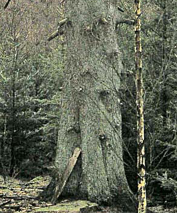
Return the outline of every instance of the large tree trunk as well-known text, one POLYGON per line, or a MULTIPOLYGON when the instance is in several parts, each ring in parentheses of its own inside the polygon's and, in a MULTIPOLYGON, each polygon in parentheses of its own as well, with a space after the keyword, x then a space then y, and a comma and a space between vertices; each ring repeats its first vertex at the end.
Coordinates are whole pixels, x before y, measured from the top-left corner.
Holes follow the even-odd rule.
POLYGON ((61 115, 59 135, 56 154, 56 166, 60 174, 64 172, 69 159, 72 155, 75 148, 80 147, 82 152, 63 192, 62 195, 80 196, 96 202, 111 202, 116 198, 118 202, 122 202, 130 204, 131 196, 125 175, 122 151, 121 124, 121 119, 119 94, 120 80, 119 75, 122 69, 121 58, 117 43, 117 37, 115 29, 116 22, 119 18, 116 1, 90 0, 66 0, 66 16, 70 22, 66 28, 67 53, 66 61, 65 80, 61 96, 61 106, 62 110, 61 115))

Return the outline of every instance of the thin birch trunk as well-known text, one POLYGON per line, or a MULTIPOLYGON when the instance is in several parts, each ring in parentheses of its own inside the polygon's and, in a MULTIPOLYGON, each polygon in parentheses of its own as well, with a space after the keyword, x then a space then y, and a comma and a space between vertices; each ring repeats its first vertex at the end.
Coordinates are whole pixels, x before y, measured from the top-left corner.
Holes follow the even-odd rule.
POLYGON ((135 56, 136 76, 136 95, 137 115, 137 134, 138 132, 137 141, 137 159, 138 179, 138 213, 146 213, 146 205, 147 207, 146 200, 146 190, 145 169, 145 154, 144 133, 144 119, 143 104, 144 106, 143 99, 143 86, 142 65, 142 58, 141 37, 141 22, 140 18, 141 14, 141 7, 140 9, 141 4, 141 0, 135 0, 135 5, 136 13, 135 11, 136 16, 135 33, 135 56))

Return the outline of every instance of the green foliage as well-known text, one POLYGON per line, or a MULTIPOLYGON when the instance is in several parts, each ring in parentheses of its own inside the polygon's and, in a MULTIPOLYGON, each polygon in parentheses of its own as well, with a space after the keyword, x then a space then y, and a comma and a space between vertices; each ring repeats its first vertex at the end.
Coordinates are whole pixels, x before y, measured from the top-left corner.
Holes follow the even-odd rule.
POLYGON ((31 33, 23 24, 29 25, 32 17, 36 22, 34 24, 38 26, 36 14, 34 14, 27 20, 28 16, 24 5, 18 5, 18 1, 6 16, 2 12, 2 19, 0 22, 0 28, 5 30, 1 32, 0 57, 1 61, 0 66, 0 149, 1 166, 2 172, 14 176, 18 175, 31 176, 44 172, 43 167, 46 166, 53 160, 56 142, 59 116, 59 105, 58 101, 59 97, 58 89, 61 85, 62 81, 63 64, 62 53, 63 46, 59 44, 55 44, 55 48, 51 45, 42 43, 37 45, 31 41, 34 37, 30 37, 31 33))

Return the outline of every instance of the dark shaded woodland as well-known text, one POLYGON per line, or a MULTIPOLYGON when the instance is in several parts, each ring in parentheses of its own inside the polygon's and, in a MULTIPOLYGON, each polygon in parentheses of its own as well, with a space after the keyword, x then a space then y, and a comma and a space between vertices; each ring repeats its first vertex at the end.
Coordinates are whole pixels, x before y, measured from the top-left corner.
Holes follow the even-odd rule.
MULTIPOLYGON (((75 1, 41 0, 11 1, 4 11, 6 0, 1 0, 0 5, 0 146, 0 175, 6 180, 11 177, 20 180, 28 181, 39 176, 45 177, 50 175, 49 187, 43 191, 46 197, 50 198, 59 176, 63 173, 76 147, 80 147, 82 151, 67 183, 62 192, 62 196, 86 199, 100 204, 113 205, 119 200, 120 207, 127 202, 133 208, 137 191, 137 169, 136 165, 137 149, 135 72, 134 51, 134 6, 132 1, 91 1, 81 0, 75 1)), ((175 0, 156 0, 142 2, 142 35, 143 59, 144 103, 147 185, 147 192, 148 206, 163 206, 163 208, 174 208, 177 204, 177 61, 177 4, 175 0)))

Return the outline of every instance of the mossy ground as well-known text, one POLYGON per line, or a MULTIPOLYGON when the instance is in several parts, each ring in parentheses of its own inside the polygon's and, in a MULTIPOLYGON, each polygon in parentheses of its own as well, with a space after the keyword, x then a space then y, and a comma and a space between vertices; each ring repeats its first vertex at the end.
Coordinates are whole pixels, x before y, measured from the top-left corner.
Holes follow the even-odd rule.
POLYGON ((92 203, 88 201, 80 200, 76 200, 78 201, 63 202, 54 206, 46 207, 37 209, 33 212, 64 212, 75 213, 79 213, 81 209, 83 209, 89 207, 89 208, 92 207, 96 207, 97 205, 96 203, 92 203))
POLYGON ((88 208, 92 209, 92 207, 96 207, 97 205, 96 203, 92 203, 88 201, 82 200, 64 200, 60 202, 60 203, 56 205, 52 205, 51 203, 42 202, 38 201, 37 197, 42 190, 47 186, 50 181, 50 177, 44 177, 40 176, 33 179, 29 181, 24 181, 12 178, 6 178, 6 179, 5 183, 2 176, 0 176, 0 213, 4 213, 9 212, 7 213, 33 212, 31 213, 40 212, 48 212, 53 213, 51 212, 66 213, 79 213, 81 209, 85 209, 88 208))
MULTIPOLYGON (((101 213, 123 213, 121 210, 113 207, 99 207, 99 210, 94 207, 98 207, 96 203, 92 203, 88 201, 82 200, 70 200, 66 199, 62 201, 56 205, 52 205, 51 203, 41 202, 36 198, 42 190, 47 186, 50 181, 50 177, 37 177, 29 181, 20 180, 12 178, 7 178, 5 183, 1 175, 0 177, 0 213, 29 213, 27 212, 34 213, 48 213, 46 212, 53 213, 86 213, 90 212, 101 213)), ((155 213, 161 213, 165 212, 170 213, 177 213, 177 208, 166 209, 162 206, 148 208, 155 213)))

